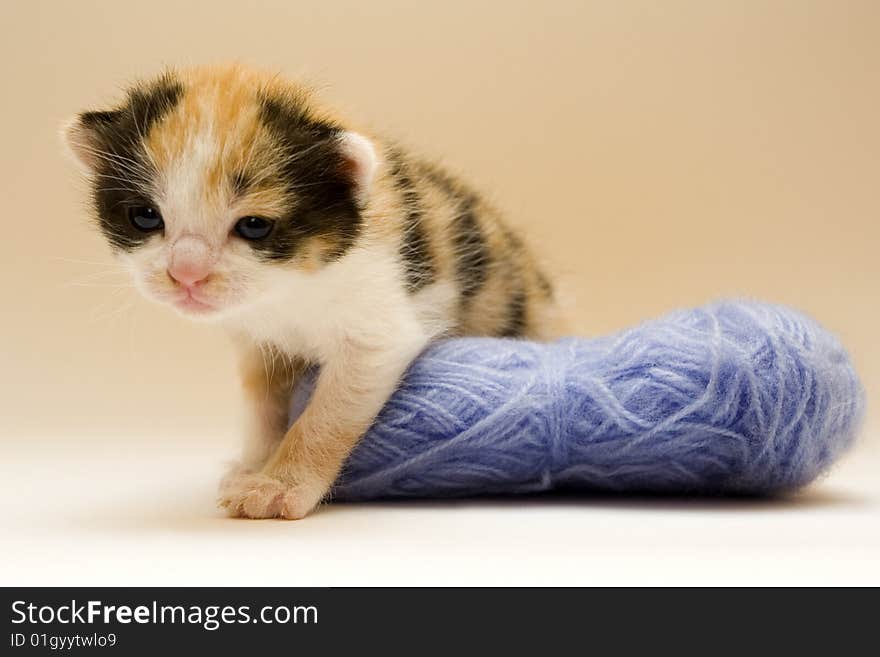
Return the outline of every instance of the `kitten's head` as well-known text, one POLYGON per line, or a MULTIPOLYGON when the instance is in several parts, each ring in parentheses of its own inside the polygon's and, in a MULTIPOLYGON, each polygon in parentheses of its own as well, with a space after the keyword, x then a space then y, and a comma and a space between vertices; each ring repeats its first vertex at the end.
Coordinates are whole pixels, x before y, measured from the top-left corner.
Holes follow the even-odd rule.
POLYGON ((377 164, 372 142, 313 110, 303 89, 237 66, 167 73, 129 89, 123 103, 112 110, 84 112, 65 126, 66 142, 91 179, 97 222, 115 252, 132 273, 137 287, 146 295, 192 316, 221 317, 269 297, 292 271, 306 277, 346 254, 361 230, 361 215, 377 164))

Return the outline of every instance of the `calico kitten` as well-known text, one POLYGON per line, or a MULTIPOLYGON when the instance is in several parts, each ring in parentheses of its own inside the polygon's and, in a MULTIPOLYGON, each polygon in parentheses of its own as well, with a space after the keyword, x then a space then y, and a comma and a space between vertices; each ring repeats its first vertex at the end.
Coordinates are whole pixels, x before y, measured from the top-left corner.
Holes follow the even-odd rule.
POLYGON ((230 331, 241 354, 241 372, 251 417, 243 459, 221 483, 220 502, 231 514, 254 518, 302 518, 326 497, 348 454, 396 387, 408 364, 433 338, 458 335, 546 338, 553 335, 556 315, 551 288, 520 239, 502 223, 496 211, 459 180, 378 137, 357 129, 319 104, 305 88, 237 65, 170 72, 132 87, 116 109, 81 113, 65 127, 66 142, 91 179, 95 211, 100 229, 142 293, 190 317, 220 323, 230 331), (287 411, 291 387, 304 366, 320 363, 320 374, 308 407, 288 430, 287 411))

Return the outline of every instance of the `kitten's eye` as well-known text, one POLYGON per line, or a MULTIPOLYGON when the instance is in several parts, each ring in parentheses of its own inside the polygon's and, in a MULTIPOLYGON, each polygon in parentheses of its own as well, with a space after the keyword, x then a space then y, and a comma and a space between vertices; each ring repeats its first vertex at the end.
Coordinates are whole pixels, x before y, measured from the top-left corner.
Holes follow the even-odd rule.
POLYGON ((151 232, 164 229, 164 222, 159 212, 155 208, 148 206, 136 206, 128 208, 128 214, 129 220, 134 227, 139 230, 145 232, 151 232))
POLYGON ((269 220, 254 216, 248 216, 239 219, 235 225, 235 230, 238 235, 247 240, 258 240, 267 237, 272 230, 274 224, 269 220))

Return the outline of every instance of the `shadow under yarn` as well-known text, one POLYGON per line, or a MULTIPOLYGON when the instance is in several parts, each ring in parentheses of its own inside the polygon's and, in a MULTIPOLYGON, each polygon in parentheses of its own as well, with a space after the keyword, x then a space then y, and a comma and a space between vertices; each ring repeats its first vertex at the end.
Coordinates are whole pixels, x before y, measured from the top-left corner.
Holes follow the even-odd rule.
MULTIPOLYGON (((845 492, 808 489, 807 491, 785 494, 714 494, 658 492, 642 493, 577 490, 568 491, 554 490, 538 493, 487 494, 464 497, 426 498, 406 498, 390 497, 352 503, 379 509, 444 509, 467 508, 517 509, 526 508, 577 508, 586 510, 611 509, 626 511, 665 511, 685 513, 696 512, 780 512, 804 512, 827 508, 844 508, 855 509, 870 506, 872 500, 845 492)), ((321 507, 321 513, 334 507, 321 507)))

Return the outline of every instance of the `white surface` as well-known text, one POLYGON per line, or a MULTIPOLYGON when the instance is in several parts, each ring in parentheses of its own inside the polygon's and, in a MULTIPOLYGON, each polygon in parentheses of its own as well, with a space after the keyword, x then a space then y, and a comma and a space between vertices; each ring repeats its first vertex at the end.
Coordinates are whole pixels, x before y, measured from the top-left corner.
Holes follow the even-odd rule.
POLYGON ((0 585, 407 585, 778 584, 880 584, 880 489, 876 455, 864 449, 851 454, 831 477, 789 501, 702 501, 602 498, 330 505, 302 522, 227 520, 212 504, 222 458, 233 453, 232 441, 204 442, 146 441, 128 437, 105 441, 29 439, 0 447, 0 515, 2 526, 0 585))

